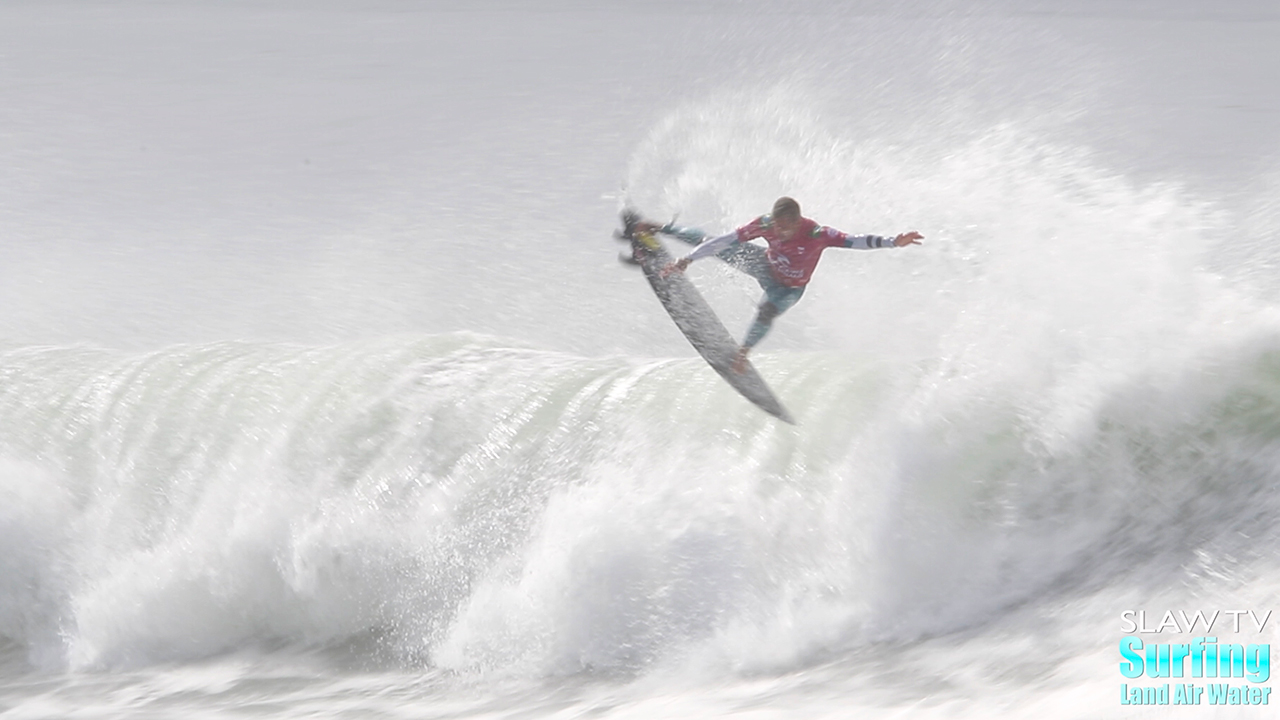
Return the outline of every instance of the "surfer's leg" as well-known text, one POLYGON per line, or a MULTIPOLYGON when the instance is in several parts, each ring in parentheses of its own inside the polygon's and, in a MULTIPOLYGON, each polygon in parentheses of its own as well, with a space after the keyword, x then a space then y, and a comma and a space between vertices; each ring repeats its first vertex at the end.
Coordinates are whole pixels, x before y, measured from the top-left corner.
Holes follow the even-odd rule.
POLYGON ((767 291, 769 285, 776 284, 772 276, 765 248, 747 243, 739 243, 728 249, 717 254, 716 257, 735 269, 750 275, 767 291))
POLYGON ((734 243, 731 247, 716 253, 715 257, 736 270, 747 274, 756 279, 762 286, 766 283, 774 283, 768 261, 766 250, 759 246, 748 243, 734 243))
POLYGON ((710 237, 702 231, 695 228, 687 228, 669 224, 658 229, 658 231, 669 237, 671 237, 691 246, 697 246, 710 237))
POLYGON ((755 318, 742 345, 734 356, 731 367, 734 372, 742 374, 746 370, 748 353, 770 331, 773 320, 795 304, 804 292, 804 287, 796 288, 786 288, 776 285, 774 290, 768 292, 760 304, 755 318))
POLYGON ((743 343, 744 351, 751 349, 769 332, 774 319, 795 305, 804 293, 804 287, 792 288, 774 284, 766 292, 765 297, 759 305, 757 315, 751 326, 743 343))

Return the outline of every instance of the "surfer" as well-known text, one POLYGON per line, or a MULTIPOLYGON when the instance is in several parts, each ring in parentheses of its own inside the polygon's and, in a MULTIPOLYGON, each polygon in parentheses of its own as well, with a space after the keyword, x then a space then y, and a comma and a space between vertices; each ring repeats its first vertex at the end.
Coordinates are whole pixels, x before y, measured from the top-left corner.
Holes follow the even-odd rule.
POLYGON ((868 249, 898 247, 920 243, 923 236, 913 230, 891 238, 875 235, 852 236, 802 217, 798 202, 789 197, 782 197, 775 202, 771 214, 762 216, 728 234, 709 239, 702 230, 640 221, 635 225, 637 229, 670 235, 696 247, 686 256, 664 267, 661 272, 663 278, 674 272, 682 272, 695 260, 714 255, 754 278, 765 293, 758 307, 758 312, 732 363, 733 370, 740 373, 745 369, 748 353, 770 330, 773 320, 796 304, 803 294, 822 253, 828 247, 868 249), (765 239, 768 249, 748 243, 754 239, 765 239))

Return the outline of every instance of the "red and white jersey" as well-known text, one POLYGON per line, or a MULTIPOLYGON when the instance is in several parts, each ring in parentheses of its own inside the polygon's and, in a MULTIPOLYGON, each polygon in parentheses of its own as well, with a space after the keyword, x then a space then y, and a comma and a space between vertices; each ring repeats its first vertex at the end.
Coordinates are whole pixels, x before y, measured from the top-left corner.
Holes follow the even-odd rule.
POLYGON ((767 255, 772 273, 778 282, 789 287, 801 287, 808 283, 824 250, 830 247, 869 249, 894 246, 892 239, 876 235, 852 236, 829 227, 819 225, 811 219, 801 218, 800 225, 789 240, 784 240, 769 215, 764 215, 734 231, 738 242, 745 242, 755 239, 763 239, 768 243, 767 255))

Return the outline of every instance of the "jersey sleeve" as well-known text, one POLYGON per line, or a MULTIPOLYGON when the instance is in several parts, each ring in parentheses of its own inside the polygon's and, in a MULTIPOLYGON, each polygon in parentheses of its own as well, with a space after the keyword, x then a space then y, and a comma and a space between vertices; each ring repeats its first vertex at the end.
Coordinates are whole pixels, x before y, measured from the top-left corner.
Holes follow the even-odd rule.
POLYGON ((860 235, 850 235, 829 227, 816 226, 813 233, 824 240, 828 246, 857 249, 867 249, 894 248, 894 239, 874 234, 860 235))

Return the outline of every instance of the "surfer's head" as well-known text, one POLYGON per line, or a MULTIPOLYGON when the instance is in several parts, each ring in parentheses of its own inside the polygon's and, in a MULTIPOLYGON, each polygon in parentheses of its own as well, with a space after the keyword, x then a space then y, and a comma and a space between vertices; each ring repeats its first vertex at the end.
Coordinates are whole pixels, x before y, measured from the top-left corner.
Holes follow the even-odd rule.
POLYGON ((772 209, 771 217, 782 238, 789 240, 800 225, 801 215, 800 207, 797 201, 789 197, 784 196, 776 200, 772 209))

